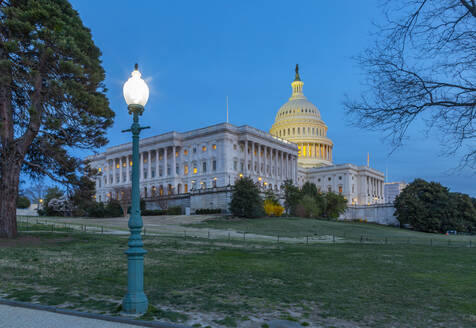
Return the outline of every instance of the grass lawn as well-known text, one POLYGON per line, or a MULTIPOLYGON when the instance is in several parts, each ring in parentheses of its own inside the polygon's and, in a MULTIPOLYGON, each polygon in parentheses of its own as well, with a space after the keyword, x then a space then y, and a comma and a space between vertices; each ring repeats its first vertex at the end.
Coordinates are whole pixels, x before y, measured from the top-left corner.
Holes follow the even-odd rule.
MULTIPOLYGON (((431 247, 419 245, 383 245, 351 243, 304 245, 272 245, 264 243, 246 243, 196 239, 145 237, 145 247, 148 251, 145 262, 145 292, 154 308, 142 319, 157 319, 216 327, 258 327, 267 320, 280 318, 327 327, 476 327, 476 249, 465 247, 431 247)), ((17 241, 0 240, 0 294, 6 298, 95 312, 115 314, 126 291, 126 237, 62 231, 53 233, 44 231, 24 232, 17 241)))
POLYGON ((476 236, 461 236, 452 235, 448 236, 441 234, 423 233, 410 230, 368 223, 333 221, 290 217, 292 218, 270 218, 248 219, 224 219, 222 218, 212 219, 196 224, 190 224, 185 226, 200 228, 208 228, 239 231, 272 236, 293 237, 303 237, 317 235, 334 235, 350 241, 359 241, 363 236, 363 240, 384 242, 386 237, 389 243, 413 243, 430 245, 430 240, 441 245, 445 245, 450 239, 450 245, 461 245, 468 244, 471 239, 472 244, 476 243, 476 236))

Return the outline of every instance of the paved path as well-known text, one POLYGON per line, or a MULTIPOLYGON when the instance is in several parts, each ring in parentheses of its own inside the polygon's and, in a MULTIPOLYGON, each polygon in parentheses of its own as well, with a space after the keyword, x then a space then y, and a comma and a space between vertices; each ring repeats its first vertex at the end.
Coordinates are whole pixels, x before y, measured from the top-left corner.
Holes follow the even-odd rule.
POLYGON ((0 304, 0 328, 48 328, 64 327, 73 328, 89 328, 93 327, 98 328, 137 328, 140 326, 101 320, 68 315, 46 311, 4 305, 0 304))
MULTIPOLYGON (((142 218, 146 234, 156 234, 160 235, 196 237, 216 239, 225 239, 230 238, 234 240, 245 240, 258 241, 277 242, 277 237, 273 236, 251 233, 247 233, 243 237, 243 232, 231 229, 227 230, 185 226, 189 224, 197 224, 203 221, 218 216, 216 215, 192 215, 190 216, 182 215, 176 216, 146 216, 142 218)), ((96 219, 84 218, 48 218, 41 217, 29 219, 31 223, 37 222, 50 224, 54 223, 61 227, 64 223, 79 230, 84 224, 89 231, 102 232, 112 234, 128 234, 128 218, 100 218, 96 219)), ((342 239, 328 235, 321 236, 311 236, 308 240, 304 237, 299 238, 283 237, 278 238, 280 243, 323 243, 338 242, 342 239)), ((22 222, 27 219, 21 218, 22 222)))

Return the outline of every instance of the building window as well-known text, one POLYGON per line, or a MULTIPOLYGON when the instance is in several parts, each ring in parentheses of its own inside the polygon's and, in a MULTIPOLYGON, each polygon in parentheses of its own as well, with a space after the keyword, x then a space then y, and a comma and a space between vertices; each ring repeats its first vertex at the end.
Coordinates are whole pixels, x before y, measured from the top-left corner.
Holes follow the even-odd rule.
POLYGON ((233 168, 236 172, 237 170, 237 161, 234 161, 233 166, 233 168))
POLYGON ((240 168, 243 173, 244 170, 244 164, 242 161, 240 164, 240 168))
POLYGON ((206 162, 203 162, 202 165, 203 170, 201 171, 204 173, 206 173, 207 167, 206 162))
POLYGON ((144 169, 143 174, 144 179, 147 179, 147 170, 145 170, 144 169))
POLYGON ((197 174, 198 171, 196 166, 195 168, 194 166, 193 170, 193 174, 197 174))
POLYGON ((176 173, 178 176, 179 172, 179 165, 176 165, 176 173))
POLYGON ((205 146, 204 147, 203 145, 202 150, 204 153, 207 149, 207 147, 205 146))
POLYGON ((339 176, 339 180, 342 180, 342 176, 339 176))
POLYGON ((183 153, 185 154, 183 155, 188 155, 188 149, 184 149, 183 153))
POLYGON ((328 192, 331 192, 332 191, 331 186, 328 186, 328 192))
POLYGON ((98 171, 99 172, 101 172, 101 168, 99 166, 98 171))
POLYGON ((352 193, 354 193, 354 183, 352 186, 352 193))
POLYGON ((235 150, 237 150, 237 145, 235 143, 233 146, 234 151, 235 150))
POLYGON ((171 174, 171 167, 169 166, 167 166, 167 175, 170 176, 171 174))
POLYGON ((184 184, 184 193, 188 193, 188 184, 184 184))
POLYGON ((321 182, 321 180, 322 179, 318 178, 318 182, 321 182))
POLYGON ((193 153, 196 153, 196 148, 193 148, 193 153))
POLYGON ((212 170, 215 171, 216 171, 217 167, 217 162, 218 161, 214 160, 212 162, 212 170))
POLYGON ((214 181, 213 179, 212 184, 213 188, 216 188, 217 186, 216 178, 214 178, 214 181))
POLYGON ((120 168, 120 164, 118 164, 120 163, 116 164, 116 168, 119 169, 120 168))
POLYGON ((187 175, 189 173, 189 169, 188 165, 184 165, 184 175, 187 175))
POLYGON ((331 177, 330 178, 329 176, 328 181, 331 181, 331 177))
POLYGON ((216 144, 213 144, 212 147, 213 150, 216 150, 217 147, 216 144))
POLYGON ((343 191, 343 187, 341 186, 339 186, 339 193, 340 195, 343 191))

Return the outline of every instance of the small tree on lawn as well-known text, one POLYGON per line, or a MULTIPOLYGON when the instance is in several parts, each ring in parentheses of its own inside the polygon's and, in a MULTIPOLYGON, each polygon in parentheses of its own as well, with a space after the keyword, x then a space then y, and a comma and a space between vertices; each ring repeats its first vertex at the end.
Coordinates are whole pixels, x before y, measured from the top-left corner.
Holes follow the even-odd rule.
POLYGON ((233 215, 239 217, 243 217, 252 218, 259 217, 263 215, 263 202, 259 193, 259 189, 252 179, 246 177, 240 179, 236 181, 230 205, 230 210, 233 215))
POLYGON ((128 209, 131 205, 131 195, 132 197, 131 187, 117 187, 113 188, 114 192, 117 196, 117 200, 119 203, 123 212, 123 216, 127 218, 128 209))
POLYGON ((285 202, 284 203, 286 211, 289 214, 295 214, 295 211, 297 206, 299 202, 302 197, 302 194, 298 187, 294 186, 292 182, 292 180, 286 180, 284 183, 285 202))
POLYGON ((336 219, 338 218, 340 214, 344 213, 347 208, 347 202, 344 196, 341 195, 333 192, 329 192, 325 194, 325 208, 324 215, 329 219, 336 219))

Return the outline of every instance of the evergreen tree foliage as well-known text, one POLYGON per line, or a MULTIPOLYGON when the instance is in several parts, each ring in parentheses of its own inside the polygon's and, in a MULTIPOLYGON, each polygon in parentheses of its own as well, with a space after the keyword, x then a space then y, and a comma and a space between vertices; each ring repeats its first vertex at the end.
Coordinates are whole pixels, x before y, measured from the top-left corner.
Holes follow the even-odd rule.
POLYGON ((395 200, 396 215, 401 225, 408 224, 417 230, 428 232, 445 232, 448 230, 456 230, 462 232, 471 232, 476 231, 476 208, 474 205, 474 200, 467 195, 456 193, 450 193, 448 188, 443 186, 439 183, 433 182, 428 182, 422 179, 416 179, 406 187, 395 200))
POLYGON ((17 205, 16 207, 21 209, 25 209, 29 207, 31 203, 28 197, 21 195, 19 195, 17 199, 17 205))
POLYGON ((240 179, 236 181, 230 205, 230 210, 233 215, 239 217, 254 218, 259 217, 263 215, 263 202, 259 193, 259 189, 252 179, 246 177, 240 179))
POLYGON ((347 201, 342 195, 332 192, 327 192, 325 195, 325 205, 323 213, 324 216, 329 219, 336 219, 338 218, 340 214, 344 213, 347 208, 347 201))
POLYGON ((296 213, 296 208, 302 196, 301 192, 299 188, 293 185, 292 180, 287 180, 284 182, 285 204, 284 202, 286 212, 289 214, 295 215, 296 213))
POLYGON ((59 183, 74 185, 79 183, 78 171, 83 163, 70 152, 73 148, 88 149, 95 148, 106 145, 105 130, 112 125, 114 114, 105 95, 106 89, 104 84, 105 72, 101 65, 100 51, 93 42, 90 30, 83 25, 79 15, 67 0, 0 0, 0 204, 0 236, 13 237, 17 234, 15 209, 20 173, 23 172, 35 178, 46 176, 59 183))
POLYGON ((318 193, 317 187, 314 183, 307 181, 309 182, 304 183, 303 187, 302 185, 301 191, 303 195, 308 195, 312 197, 316 197, 318 193))

